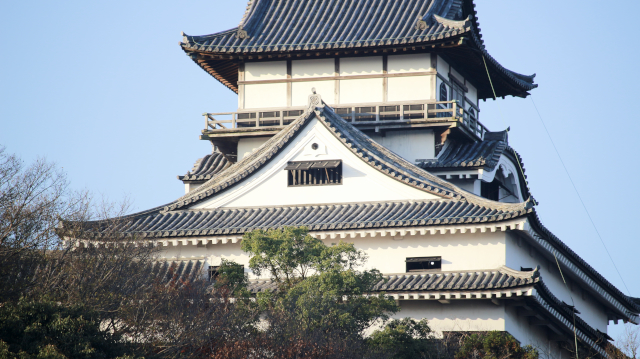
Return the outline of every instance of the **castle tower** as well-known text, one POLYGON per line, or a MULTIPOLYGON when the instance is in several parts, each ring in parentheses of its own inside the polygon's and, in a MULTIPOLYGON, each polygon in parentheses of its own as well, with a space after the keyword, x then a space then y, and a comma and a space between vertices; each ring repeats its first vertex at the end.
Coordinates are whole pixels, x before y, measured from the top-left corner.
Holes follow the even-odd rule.
MULTIPOLYGON (((526 97, 535 86, 532 76, 524 76, 502 67, 485 49, 472 0, 251 0, 238 28, 204 36, 183 36, 181 47, 201 68, 238 95, 238 111, 231 113, 207 113, 201 139, 211 141, 216 151, 198 160, 191 171, 178 178, 186 184, 186 194, 170 204, 132 215, 129 230, 162 246, 166 259, 176 261, 187 275, 202 270, 213 273, 224 257, 248 266, 249 257, 239 249, 243 233, 256 228, 307 226, 311 235, 328 243, 345 240, 368 253, 370 266, 379 269, 386 279, 373 290, 386 292, 400 303, 399 317, 427 318, 437 332, 498 330, 509 332, 521 342, 548 350, 551 357, 566 357, 576 335, 582 348, 604 358, 608 322, 638 322, 639 300, 622 293, 541 223, 525 180, 521 158, 509 144, 507 131, 491 131, 481 124, 479 100, 510 96, 526 97)), ((269 286, 247 269, 255 292, 269 286)))

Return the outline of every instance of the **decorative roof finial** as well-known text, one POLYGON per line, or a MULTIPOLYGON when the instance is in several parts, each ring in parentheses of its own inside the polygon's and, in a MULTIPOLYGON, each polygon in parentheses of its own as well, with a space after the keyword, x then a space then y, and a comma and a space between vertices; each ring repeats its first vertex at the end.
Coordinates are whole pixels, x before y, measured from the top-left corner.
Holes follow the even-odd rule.
POLYGON ((316 109, 318 107, 323 107, 323 102, 321 98, 321 95, 316 93, 316 88, 314 87, 310 90, 312 90, 312 94, 308 96, 308 106, 307 111, 312 111, 316 109))

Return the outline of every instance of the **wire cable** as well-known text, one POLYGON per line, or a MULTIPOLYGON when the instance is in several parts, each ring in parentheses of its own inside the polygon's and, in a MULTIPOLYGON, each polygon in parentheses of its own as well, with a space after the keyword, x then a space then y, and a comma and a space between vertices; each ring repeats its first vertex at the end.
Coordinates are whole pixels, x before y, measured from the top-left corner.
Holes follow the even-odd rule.
POLYGON ((570 174, 564 162, 561 157, 559 152, 552 138, 534 101, 532 96, 529 96, 532 102, 541 123, 565 171, 575 192, 577 195, 598 237, 611 261, 623 284, 629 295, 631 294, 629 289, 626 284, 611 255, 607 247, 590 214, 570 174))
POLYGON ((572 309, 573 325, 574 339, 576 351, 576 359, 579 359, 578 348, 577 335, 575 321, 575 304, 572 294, 571 296, 571 291, 568 287, 567 283, 565 279, 557 258, 556 253, 554 250, 554 257, 558 268, 562 279, 571 299, 573 308, 572 309))

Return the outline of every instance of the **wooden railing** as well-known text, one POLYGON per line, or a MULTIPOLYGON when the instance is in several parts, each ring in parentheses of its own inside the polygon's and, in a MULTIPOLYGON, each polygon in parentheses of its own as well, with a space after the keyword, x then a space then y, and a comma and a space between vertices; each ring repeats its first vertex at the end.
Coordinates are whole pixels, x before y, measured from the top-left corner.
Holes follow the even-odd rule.
MULTIPOLYGON (((408 102, 342 105, 337 105, 333 108, 336 113, 347 121, 358 127, 380 126, 410 124, 448 122, 458 122, 462 127, 481 139, 487 131, 486 127, 479 122, 476 114, 465 109, 456 101, 445 101, 435 102, 408 102)), ((271 109, 218 113, 204 113, 205 119, 205 132, 214 132, 222 130, 279 127, 285 126, 292 122, 303 113, 305 107, 290 107, 285 110, 271 109)))

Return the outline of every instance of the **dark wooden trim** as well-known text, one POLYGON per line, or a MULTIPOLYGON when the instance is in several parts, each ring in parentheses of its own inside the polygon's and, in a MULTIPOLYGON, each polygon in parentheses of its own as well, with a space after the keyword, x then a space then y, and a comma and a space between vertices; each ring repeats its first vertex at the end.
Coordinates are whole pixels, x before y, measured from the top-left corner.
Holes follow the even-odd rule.
POLYGON ((387 56, 386 54, 382 56, 382 62, 383 82, 383 102, 387 102, 388 98, 388 54, 387 56))

